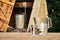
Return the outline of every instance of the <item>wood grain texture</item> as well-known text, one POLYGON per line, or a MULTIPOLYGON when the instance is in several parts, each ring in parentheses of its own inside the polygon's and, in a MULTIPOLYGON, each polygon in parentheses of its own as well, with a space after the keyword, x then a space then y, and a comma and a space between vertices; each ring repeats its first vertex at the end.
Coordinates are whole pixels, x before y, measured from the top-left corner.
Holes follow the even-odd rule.
POLYGON ((0 31, 2 31, 6 32, 10 19, 12 12, 15 1, 16 0, 0 0, 0 31))
POLYGON ((17 33, 13 32, 15 33, 0 33, 0 40, 60 40, 60 33, 48 33, 48 35, 46 36, 33 36, 32 34, 28 33, 17 33))
POLYGON ((6 4, 14 6, 14 4, 15 0, 0 0, 0 2, 6 3, 6 4))

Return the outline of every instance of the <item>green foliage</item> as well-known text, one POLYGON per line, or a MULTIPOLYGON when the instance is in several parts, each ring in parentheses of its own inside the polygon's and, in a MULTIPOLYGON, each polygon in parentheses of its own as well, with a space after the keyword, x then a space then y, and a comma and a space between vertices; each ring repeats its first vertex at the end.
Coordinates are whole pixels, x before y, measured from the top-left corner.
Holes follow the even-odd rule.
POLYGON ((49 15, 48 13, 49 16, 52 20, 53 26, 47 30, 50 32, 60 32, 60 0, 47 0, 48 11, 49 15))

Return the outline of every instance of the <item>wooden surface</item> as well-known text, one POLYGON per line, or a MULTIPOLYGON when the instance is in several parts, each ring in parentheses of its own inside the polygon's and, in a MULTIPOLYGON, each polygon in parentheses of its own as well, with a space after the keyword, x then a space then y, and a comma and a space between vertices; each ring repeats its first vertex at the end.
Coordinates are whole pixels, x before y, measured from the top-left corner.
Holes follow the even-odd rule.
POLYGON ((15 0, 12 1, 12 0, 11 1, 7 0, 0 0, 0 2, 1 2, 14 6, 15 0))
POLYGON ((2 31, 6 32, 10 19, 12 12, 15 1, 16 0, 11 1, 13 0, 0 0, 0 31, 2 31))
POLYGON ((0 40, 60 40, 60 33, 48 33, 48 35, 46 36, 34 36, 29 33, 17 33, 13 32, 15 33, 0 33, 0 40))

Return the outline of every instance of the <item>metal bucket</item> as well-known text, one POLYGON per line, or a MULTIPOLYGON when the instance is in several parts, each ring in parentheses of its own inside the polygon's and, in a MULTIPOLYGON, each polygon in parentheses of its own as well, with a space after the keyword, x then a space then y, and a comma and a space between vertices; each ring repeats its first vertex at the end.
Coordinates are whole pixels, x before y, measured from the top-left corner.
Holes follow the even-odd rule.
POLYGON ((16 28, 20 28, 18 29, 24 28, 24 15, 22 14, 17 14, 16 17, 16 28))

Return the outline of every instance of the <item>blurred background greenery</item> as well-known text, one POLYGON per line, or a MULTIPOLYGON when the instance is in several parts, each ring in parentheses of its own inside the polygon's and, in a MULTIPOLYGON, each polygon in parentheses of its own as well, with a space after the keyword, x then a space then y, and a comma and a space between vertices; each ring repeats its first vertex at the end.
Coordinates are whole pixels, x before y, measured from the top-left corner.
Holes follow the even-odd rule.
POLYGON ((49 16, 52 20, 52 24, 53 26, 47 30, 50 32, 60 32, 60 0, 46 0, 47 2, 48 10, 48 14, 49 16))

